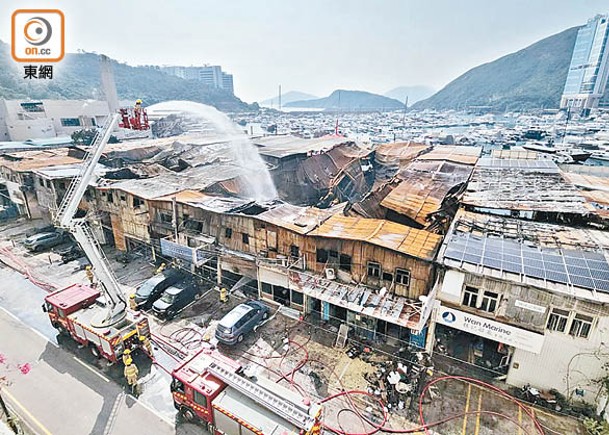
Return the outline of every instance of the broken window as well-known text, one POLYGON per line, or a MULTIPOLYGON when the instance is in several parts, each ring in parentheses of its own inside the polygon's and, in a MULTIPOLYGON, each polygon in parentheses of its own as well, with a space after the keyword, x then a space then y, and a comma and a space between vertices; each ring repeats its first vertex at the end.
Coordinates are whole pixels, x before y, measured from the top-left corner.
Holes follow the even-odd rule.
POLYGON ((142 200, 138 197, 133 197, 133 207, 135 207, 136 208, 144 205, 144 201, 142 200))
POLYGON ((167 224, 171 224, 173 220, 171 214, 167 213, 160 213, 160 221, 163 223, 167 224))
POLYGON ((295 245, 291 245, 290 248, 290 256, 293 258, 299 258, 300 256, 299 247, 295 245))
POLYGON ((262 282, 261 287, 262 293, 269 294, 267 295, 272 295, 272 285, 264 282, 262 282))
POLYGON ((39 182, 40 186, 44 187, 44 180, 41 178, 39 178, 39 182))
POLYGON ((499 294, 492 292, 488 291, 484 291, 482 299, 482 303, 479 309, 490 313, 494 313, 497 307, 499 299, 499 294))
POLYGON ((393 281, 393 275, 392 273, 384 272, 382 275, 384 281, 394 282, 393 281))
POLYGON ((546 327, 548 330, 560 332, 565 332, 568 319, 569 315, 569 311, 557 309, 558 308, 553 308, 548 319, 547 325, 546 327))
POLYGON ((114 197, 112 192, 108 192, 107 197, 107 202, 112 204, 113 202, 114 204, 114 197))
POLYGON ((249 245, 249 235, 246 233, 242 233, 242 242, 247 245, 249 245))
POLYGON ((464 291, 462 305, 474 308, 477 308, 478 289, 471 287, 466 286, 464 291))
POLYGON ((339 256, 338 252, 333 250, 329 250, 328 252, 328 256, 331 262, 332 261, 337 262, 339 256))
POLYGON ((119 196, 120 201, 122 202, 126 202, 126 195, 124 193, 120 193, 119 196))
POLYGON ((339 264, 339 268, 342 270, 349 272, 351 271, 351 256, 344 254, 340 254, 339 264))
POLYGON ((396 269, 395 275, 395 279, 397 283, 405 286, 408 287, 410 282, 410 271, 403 269, 396 269))
POLYGON ((316 261, 319 263, 327 263, 328 259, 328 253, 326 250, 322 249, 317 249, 316 252, 316 261))
POLYGON ((587 338, 590 332, 592 326, 593 318, 591 317, 580 314, 576 314, 572 322, 570 327, 569 334, 575 337, 587 338))
POLYGON ((225 227, 225 238, 230 239, 232 238, 232 229, 227 227, 226 229, 225 227))
POLYGON ((381 267, 380 263, 371 261, 367 263, 367 274, 369 277, 380 278, 381 272, 381 267))

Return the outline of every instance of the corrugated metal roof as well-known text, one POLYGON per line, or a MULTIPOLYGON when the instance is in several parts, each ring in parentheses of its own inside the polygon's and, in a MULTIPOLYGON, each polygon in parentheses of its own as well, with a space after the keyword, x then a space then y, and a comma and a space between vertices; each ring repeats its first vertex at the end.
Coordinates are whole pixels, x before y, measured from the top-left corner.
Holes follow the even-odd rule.
POLYGON ((441 241, 441 236, 424 230, 420 230, 386 220, 351 217, 336 214, 329 219, 316 230, 308 234, 320 237, 362 241, 428 261, 432 261, 441 241))
POLYGON ((256 219, 293 231, 299 234, 306 234, 316 228, 333 215, 340 212, 344 209, 345 204, 343 203, 328 209, 321 209, 313 207, 301 207, 288 204, 282 204, 276 207, 266 211, 256 216, 256 219))
POLYGON ((429 145, 413 143, 414 142, 396 142, 392 143, 380 144, 375 149, 377 159, 382 160, 411 160, 430 148, 429 145))
POLYGON ((473 206, 496 209, 560 212, 586 215, 594 210, 586 201, 575 186, 565 181, 560 172, 515 167, 499 168, 476 167, 474 171, 461 203, 473 206))
POLYGON ((311 154, 315 153, 326 152, 338 145, 349 142, 354 142, 353 140, 338 136, 328 136, 312 139, 305 139, 293 136, 266 136, 268 137, 256 138, 252 140, 259 148, 259 154, 279 158, 301 154, 311 154))
POLYGON ((580 174, 573 172, 563 172, 563 177, 574 185, 588 189, 595 190, 600 190, 609 191, 609 177, 602 177, 590 175, 580 174))
POLYGON ((382 292, 360 284, 355 286, 325 279, 325 278, 307 273, 302 273, 290 270, 290 287, 295 288, 309 296, 347 309, 351 311, 386 321, 401 326, 412 329, 417 328, 420 315, 420 303, 394 294, 388 291, 382 292))
POLYGON ((81 160, 68 155, 68 149, 50 149, 41 151, 28 151, 11 154, 5 154, 0 157, 0 165, 17 172, 27 172, 42 168, 61 165, 66 165, 80 163, 81 160))
POLYGON ((511 149, 505 150, 501 149, 491 150, 491 157, 498 159, 528 159, 537 160, 539 157, 537 152, 531 151, 523 149, 511 149))
POLYGON ((436 146, 431 152, 421 155, 416 159, 423 160, 443 160, 471 165, 475 165, 482 151, 482 147, 458 146, 450 146, 442 145, 440 146, 436 146))

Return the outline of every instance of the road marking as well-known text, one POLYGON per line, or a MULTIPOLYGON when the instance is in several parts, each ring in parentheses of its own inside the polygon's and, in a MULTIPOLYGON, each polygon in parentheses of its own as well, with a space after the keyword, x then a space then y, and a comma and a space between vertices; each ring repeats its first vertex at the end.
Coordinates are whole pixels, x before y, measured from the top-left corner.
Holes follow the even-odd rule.
POLYGON ((9 392, 5 389, 3 389, 3 393, 14 405, 18 406, 35 425, 46 435, 52 435, 52 433, 37 419, 9 392))
POLYGON ((116 398, 106 425, 104 429, 104 435, 109 435, 112 431, 113 426, 117 416, 123 400, 126 394, 122 391, 116 398))
POLYGON ((57 348, 59 348, 59 345, 51 340, 39 331, 28 325, 21 319, 14 314, 3 307, 0 307, 0 310, 6 314, 14 320, 15 320, 24 326, 44 340, 52 345, 57 348))
POLYGON ((477 389, 479 390, 478 405, 477 410, 478 412, 476 416, 475 435, 479 435, 481 412, 480 414, 481 409, 482 399, 482 394, 483 390, 481 389, 477 389))
POLYGON ((85 368, 102 379, 106 382, 110 382, 110 380, 102 374, 100 373, 89 365, 75 356, 72 358, 85 368))
MULTIPOLYGON (((469 412, 470 398, 471 394, 472 384, 468 382, 468 389, 466 398, 466 402, 465 413, 469 412)), ((462 430, 462 435, 466 435, 467 423, 467 414, 464 415, 462 430)))

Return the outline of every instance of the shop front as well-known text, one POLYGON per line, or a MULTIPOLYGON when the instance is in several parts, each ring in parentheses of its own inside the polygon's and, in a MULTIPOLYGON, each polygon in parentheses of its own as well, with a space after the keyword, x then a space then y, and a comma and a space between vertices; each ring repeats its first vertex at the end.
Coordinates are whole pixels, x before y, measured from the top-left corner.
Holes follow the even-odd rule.
POLYGON ((435 351, 456 359, 470 363, 491 371, 507 375, 514 350, 519 349, 536 354, 540 354, 544 341, 544 335, 536 333, 448 307, 441 306, 437 309, 435 319, 436 323, 435 334, 436 343, 435 351))

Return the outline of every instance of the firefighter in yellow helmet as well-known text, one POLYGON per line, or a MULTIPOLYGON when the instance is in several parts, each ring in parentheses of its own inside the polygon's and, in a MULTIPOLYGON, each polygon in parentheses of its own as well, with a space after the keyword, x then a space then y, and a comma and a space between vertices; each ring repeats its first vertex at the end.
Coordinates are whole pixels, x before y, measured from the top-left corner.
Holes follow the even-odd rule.
POLYGON ((126 379, 128 384, 131 388, 132 392, 138 393, 137 392, 138 387, 137 383, 138 379, 139 371, 137 367, 133 362, 130 357, 126 362, 124 370, 124 375, 126 379))
POLYGON ((155 274, 160 274, 164 271, 166 267, 166 263, 162 262, 160 266, 156 269, 155 274))
POLYGON ((127 365, 127 361, 131 360, 131 358, 130 353, 131 353, 130 349, 125 349, 122 356, 122 361, 124 365, 127 365))
POLYGON ((228 301, 228 290, 224 287, 223 286, 220 290, 220 302, 223 303, 227 303, 228 301))
POLYGON ((135 300, 135 294, 131 294, 129 297, 129 306, 131 310, 136 311, 138 307, 137 308, 137 304, 135 300))
POLYGON ((152 345, 147 336, 141 335, 139 338, 141 345, 147 354, 151 357, 153 356, 153 350, 152 345))
POLYGON ((91 265, 87 265, 85 268, 85 273, 92 286, 93 284, 94 278, 94 274, 93 274, 91 265))
POLYGON ((134 117, 139 123, 141 113, 142 111, 142 101, 141 99, 137 99, 135 103, 133 113, 134 113, 134 117))

